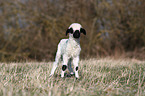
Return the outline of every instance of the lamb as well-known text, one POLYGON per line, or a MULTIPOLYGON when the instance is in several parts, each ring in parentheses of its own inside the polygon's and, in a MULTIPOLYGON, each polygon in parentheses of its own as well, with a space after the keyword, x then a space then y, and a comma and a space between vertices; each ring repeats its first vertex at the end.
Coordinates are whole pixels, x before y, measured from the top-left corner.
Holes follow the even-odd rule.
POLYGON ((86 32, 79 23, 74 23, 70 25, 66 32, 66 35, 69 34, 69 39, 62 39, 58 45, 57 51, 55 59, 55 63, 54 61, 50 76, 52 76, 54 73, 56 69, 61 58, 62 58, 63 64, 62 62, 62 66, 61 77, 64 77, 64 74, 67 68, 68 65, 68 70, 69 70, 71 75, 73 75, 74 74, 73 70, 71 66, 71 62, 73 63, 74 67, 75 75, 76 78, 79 78, 78 69, 79 58, 81 49, 80 44, 80 33, 84 33, 82 34, 86 35, 86 32))

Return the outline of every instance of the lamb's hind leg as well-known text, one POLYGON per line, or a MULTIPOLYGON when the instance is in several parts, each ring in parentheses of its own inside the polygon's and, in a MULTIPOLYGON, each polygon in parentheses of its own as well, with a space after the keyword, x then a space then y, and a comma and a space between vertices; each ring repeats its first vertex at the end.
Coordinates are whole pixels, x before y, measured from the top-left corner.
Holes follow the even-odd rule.
POLYGON ((71 65, 72 61, 71 58, 68 62, 68 69, 71 75, 75 74, 74 73, 71 65))
POLYGON ((60 48, 58 48, 55 59, 55 63, 54 61, 53 65, 50 76, 52 76, 54 73, 58 65, 59 61, 61 57, 61 53, 59 49, 60 48))

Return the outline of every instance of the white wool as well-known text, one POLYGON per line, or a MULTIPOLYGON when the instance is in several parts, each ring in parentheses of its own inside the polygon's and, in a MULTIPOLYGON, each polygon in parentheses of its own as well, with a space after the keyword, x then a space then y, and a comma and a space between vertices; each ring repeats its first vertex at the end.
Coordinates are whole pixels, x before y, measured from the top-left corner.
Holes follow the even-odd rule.
POLYGON ((68 39, 62 39, 59 44, 58 47, 59 49, 60 47, 61 53, 60 51, 61 55, 67 54, 66 55, 70 58, 77 57, 80 53, 81 49, 80 44, 74 40, 70 39, 72 40, 68 39))
POLYGON ((74 23, 70 25, 69 28, 73 28, 74 32, 76 30, 80 30, 80 29, 82 26, 78 23, 74 23))

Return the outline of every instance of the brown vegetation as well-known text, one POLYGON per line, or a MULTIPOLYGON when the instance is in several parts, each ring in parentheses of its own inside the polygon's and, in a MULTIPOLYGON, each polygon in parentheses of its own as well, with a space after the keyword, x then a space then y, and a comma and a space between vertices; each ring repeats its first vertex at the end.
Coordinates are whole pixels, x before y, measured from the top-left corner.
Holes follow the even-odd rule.
POLYGON ((101 59, 96 59, 80 60, 79 68, 79 72, 80 78, 75 80, 75 76, 70 76, 72 77, 67 76, 68 71, 67 69, 66 74, 64 78, 60 78, 61 68, 61 64, 59 64, 54 75, 55 76, 49 77, 49 76, 52 66, 52 62, 42 62, 40 63, 36 62, 14 63, 0 63, 0 96, 145 96, 145 61, 142 61, 134 59, 121 59, 115 60, 111 58, 105 58, 101 59))
POLYGON ((69 25, 74 22, 80 22, 87 31, 87 36, 82 35, 81 40, 82 51, 81 54, 81 58, 99 56, 119 56, 124 55, 128 57, 138 57, 141 59, 145 59, 145 21, 145 4, 144 0, 0 0, 0 61, 9 61, 30 60, 28 59, 35 60, 53 60, 59 40, 62 38, 68 38, 65 36, 65 32, 69 25))

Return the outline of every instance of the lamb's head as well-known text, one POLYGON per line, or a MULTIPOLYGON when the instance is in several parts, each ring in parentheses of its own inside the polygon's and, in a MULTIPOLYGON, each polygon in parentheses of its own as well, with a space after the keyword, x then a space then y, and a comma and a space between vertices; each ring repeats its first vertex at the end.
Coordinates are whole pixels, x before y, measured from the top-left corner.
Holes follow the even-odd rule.
POLYGON ((84 30, 81 25, 78 23, 74 23, 70 25, 66 32, 66 35, 69 33, 70 36, 77 39, 78 38, 80 37, 80 33, 83 33, 85 36, 86 34, 85 28, 84 30))

